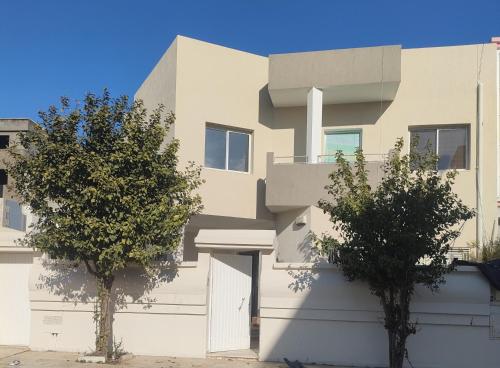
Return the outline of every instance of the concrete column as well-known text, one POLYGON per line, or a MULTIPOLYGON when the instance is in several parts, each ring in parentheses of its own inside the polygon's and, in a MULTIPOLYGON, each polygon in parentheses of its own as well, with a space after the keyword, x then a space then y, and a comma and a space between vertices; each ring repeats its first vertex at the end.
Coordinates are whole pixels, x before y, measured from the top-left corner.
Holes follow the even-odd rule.
POLYGON ((322 91, 314 87, 312 87, 308 93, 307 98, 307 140, 306 147, 307 163, 318 163, 318 157, 321 153, 321 139, 323 94, 322 91))

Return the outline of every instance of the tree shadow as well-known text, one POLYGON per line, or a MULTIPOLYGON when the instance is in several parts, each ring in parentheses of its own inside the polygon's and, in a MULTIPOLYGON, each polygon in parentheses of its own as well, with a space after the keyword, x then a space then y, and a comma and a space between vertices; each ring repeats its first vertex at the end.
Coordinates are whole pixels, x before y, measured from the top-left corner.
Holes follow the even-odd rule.
POLYGON ((303 292, 312 289, 315 282, 317 281, 318 275, 317 269, 318 265, 317 264, 312 266, 307 266, 287 270, 289 275, 292 279, 292 282, 288 286, 288 288, 296 293, 299 292, 303 292))
POLYGON ((76 305, 79 303, 93 303, 97 294, 95 285, 95 279, 85 271, 84 267, 76 262, 49 259, 46 255, 41 255, 41 265, 43 270, 38 277, 35 284, 36 289, 41 290, 46 290, 50 294, 61 298, 62 302, 70 302, 76 305))
MULTIPOLYGON (((178 275, 178 268, 180 261, 174 256, 169 256, 146 269, 138 265, 131 265, 116 273, 112 290, 110 314, 112 322, 115 322, 115 313, 126 311, 131 304, 140 305, 143 310, 149 310, 158 301, 153 292, 162 285, 172 282, 178 275)), ((84 266, 75 262, 49 259, 46 255, 41 255, 41 262, 42 269, 35 284, 36 289, 46 291, 50 294, 59 298, 63 302, 71 303, 75 306, 83 304, 92 306, 94 322, 97 330, 97 308, 98 304, 97 295, 96 278, 88 273, 84 266)), ((121 345, 120 341, 117 346, 115 341, 111 341, 109 348, 111 352, 115 353, 114 348, 121 345)), ((114 336, 112 327, 112 336, 114 336)))
MULTIPOLYGON (((177 277, 179 261, 172 257, 156 263, 146 270, 138 265, 131 265, 116 273, 112 291, 114 305, 118 307, 117 310, 126 309, 128 303, 144 304, 144 308, 148 308, 157 300, 151 296, 153 290, 162 284, 171 282, 177 277)), ((46 289, 50 294, 60 297, 62 301, 75 304, 82 303, 94 303, 97 295, 96 288, 96 279, 86 271, 84 266, 75 262, 49 259, 43 255, 42 264, 44 272, 40 274, 36 285, 36 289, 46 289)))
POLYGON ((319 276, 319 269, 327 264, 328 264, 328 258, 321 255, 321 252, 315 244, 316 235, 310 230, 306 235, 301 243, 299 244, 298 249, 300 253, 304 255, 304 259, 307 264, 305 265, 296 267, 288 270, 288 274, 292 278, 292 282, 288 286, 289 289, 295 292, 303 292, 312 289, 319 276))

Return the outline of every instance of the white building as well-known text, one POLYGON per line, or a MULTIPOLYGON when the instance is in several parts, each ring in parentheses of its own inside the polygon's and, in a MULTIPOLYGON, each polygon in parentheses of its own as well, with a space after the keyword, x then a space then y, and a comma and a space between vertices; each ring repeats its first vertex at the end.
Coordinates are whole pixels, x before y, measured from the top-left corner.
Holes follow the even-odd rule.
MULTIPOLYGON (((311 243, 310 232, 319 234, 330 229, 330 223, 316 205, 326 194, 323 188, 335 166, 331 154, 340 148, 350 155, 358 145, 369 155, 372 182, 379 178, 379 163, 398 137, 424 136, 434 145, 441 170, 458 169, 460 173, 454 190, 471 208, 480 208, 479 217, 466 223, 451 256, 468 258, 470 241, 487 241, 497 232, 498 122, 498 53, 495 43, 435 48, 407 49, 395 46, 272 55, 264 57, 178 36, 136 93, 150 110, 162 103, 177 116, 169 136, 180 139, 180 166, 191 160, 203 165, 202 175, 206 182, 200 189, 205 211, 190 221, 182 248, 182 261, 151 286, 144 283, 137 269, 129 269, 116 279, 116 288, 122 290, 126 303, 115 311, 114 334, 125 350, 137 354, 203 357, 214 355, 249 355, 264 360, 298 359, 302 361, 362 366, 382 366, 387 364, 387 340, 381 319, 382 309, 364 284, 347 282, 335 267, 320 261, 311 243), (483 86, 478 99, 478 84, 483 86)), ((94 345, 93 305, 94 281, 77 268, 51 269, 40 254, 9 246, 1 252, 0 275, 8 275, 0 281, 0 295, 8 294, 15 305, 1 311, 0 344, 25 344, 36 350, 83 351, 94 345), (25 259, 20 263, 15 263, 19 253, 25 259)), ((412 307, 413 318, 418 321, 421 330, 407 341, 410 357, 414 367, 497 367, 500 360, 500 313, 499 294, 474 267, 462 267, 448 276, 446 284, 437 295, 418 287, 412 307)))

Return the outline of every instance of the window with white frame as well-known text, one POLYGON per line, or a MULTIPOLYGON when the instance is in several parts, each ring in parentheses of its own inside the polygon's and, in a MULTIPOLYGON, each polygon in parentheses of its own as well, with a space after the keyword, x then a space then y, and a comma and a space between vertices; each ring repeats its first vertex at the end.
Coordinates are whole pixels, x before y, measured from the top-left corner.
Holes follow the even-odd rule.
POLYGON ((438 156, 438 170, 455 169, 468 169, 469 141, 468 127, 464 125, 458 126, 450 126, 434 128, 427 127, 425 128, 410 128, 410 139, 413 143, 417 138, 417 145, 413 148, 417 153, 424 154, 430 152, 438 156))
POLYGON ((361 130, 355 129, 353 130, 326 130, 324 134, 323 151, 322 162, 334 162, 335 158, 334 156, 338 151, 342 151, 347 160, 353 160, 357 149, 361 146, 361 130))
POLYGON ((221 127, 207 126, 205 130, 205 167, 234 171, 245 172, 249 172, 250 152, 250 134, 247 132, 239 131, 221 127))

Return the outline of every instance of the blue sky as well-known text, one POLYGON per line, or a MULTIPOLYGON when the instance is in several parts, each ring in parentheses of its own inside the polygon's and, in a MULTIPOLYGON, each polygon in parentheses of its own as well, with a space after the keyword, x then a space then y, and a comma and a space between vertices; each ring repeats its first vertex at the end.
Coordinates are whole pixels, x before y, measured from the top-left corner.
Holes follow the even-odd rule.
POLYGON ((396 0, 392 1, 352 0, 218 0, 175 0, 0 0, 0 117, 24 117, 37 118, 38 110, 44 110, 62 95, 78 100, 88 91, 99 92, 107 86, 113 95, 133 94, 177 34, 188 36, 262 55, 273 53, 394 44, 401 44, 407 48, 488 42, 491 36, 500 35, 500 0, 396 0))

